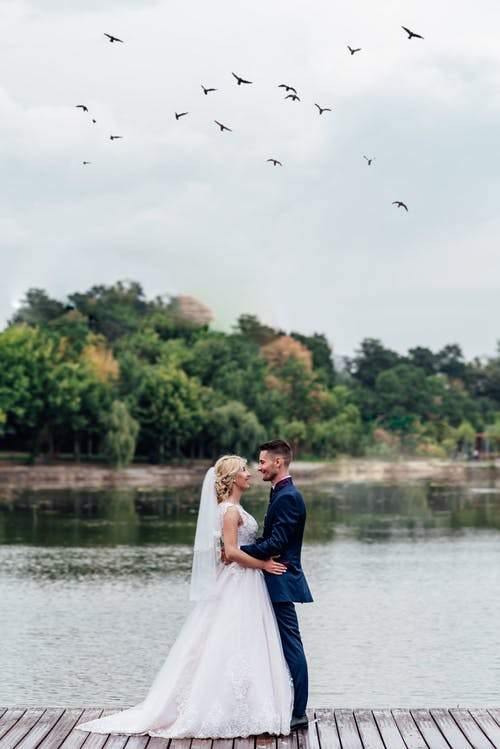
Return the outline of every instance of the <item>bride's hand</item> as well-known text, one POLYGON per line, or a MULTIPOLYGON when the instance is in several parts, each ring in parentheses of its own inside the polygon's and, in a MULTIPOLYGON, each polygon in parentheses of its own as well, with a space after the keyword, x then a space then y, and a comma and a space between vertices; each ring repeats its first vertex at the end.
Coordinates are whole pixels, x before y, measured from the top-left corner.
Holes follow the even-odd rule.
POLYGON ((284 574, 287 570, 286 566, 278 562, 271 558, 271 559, 264 561, 262 569, 271 574, 280 575, 284 574))

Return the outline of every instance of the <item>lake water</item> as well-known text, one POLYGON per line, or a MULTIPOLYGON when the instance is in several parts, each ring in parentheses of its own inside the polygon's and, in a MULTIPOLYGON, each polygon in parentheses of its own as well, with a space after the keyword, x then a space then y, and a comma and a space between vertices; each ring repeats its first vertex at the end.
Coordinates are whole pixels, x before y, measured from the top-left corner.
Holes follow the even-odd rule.
MULTIPOLYGON (((351 707, 500 706, 500 486, 488 481, 455 487, 430 483, 391 485, 356 484, 302 487, 309 511, 303 563, 316 603, 297 606, 310 670, 311 706, 351 707)), ((135 491, 23 492, 0 500, 0 705, 127 706, 142 700, 189 610, 188 585, 198 497, 198 488, 153 492, 135 491)), ((267 507, 266 492, 261 489, 244 498, 243 505, 261 521, 267 507)))

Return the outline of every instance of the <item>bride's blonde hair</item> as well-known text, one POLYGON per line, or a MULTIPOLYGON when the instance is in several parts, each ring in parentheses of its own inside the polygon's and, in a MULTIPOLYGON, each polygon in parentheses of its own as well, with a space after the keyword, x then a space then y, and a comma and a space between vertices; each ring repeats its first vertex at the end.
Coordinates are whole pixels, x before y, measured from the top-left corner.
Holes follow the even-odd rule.
POLYGON ((247 460, 237 455, 224 455, 218 459, 215 465, 215 485, 218 504, 228 499, 231 493, 234 482, 237 474, 247 466, 247 460))

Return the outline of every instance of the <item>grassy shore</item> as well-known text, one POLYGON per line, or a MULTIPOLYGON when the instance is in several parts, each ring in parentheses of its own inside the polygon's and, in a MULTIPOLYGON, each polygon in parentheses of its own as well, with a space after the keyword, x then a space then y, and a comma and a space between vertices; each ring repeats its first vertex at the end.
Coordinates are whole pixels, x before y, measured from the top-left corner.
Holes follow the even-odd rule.
MULTIPOLYGON (((84 489, 129 488, 160 489, 164 487, 186 486, 199 484, 210 463, 206 461, 193 461, 175 465, 133 465, 123 469, 114 469, 101 464, 60 463, 28 465, 20 460, 0 460, 0 489, 14 490, 31 489, 84 489)), ((500 463, 449 461, 445 460, 402 458, 395 460, 367 459, 346 457, 330 462, 293 462, 291 471, 299 483, 388 482, 427 480, 454 482, 462 482, 470 480, 479 474, 494 477, 500 473, 500 463)))

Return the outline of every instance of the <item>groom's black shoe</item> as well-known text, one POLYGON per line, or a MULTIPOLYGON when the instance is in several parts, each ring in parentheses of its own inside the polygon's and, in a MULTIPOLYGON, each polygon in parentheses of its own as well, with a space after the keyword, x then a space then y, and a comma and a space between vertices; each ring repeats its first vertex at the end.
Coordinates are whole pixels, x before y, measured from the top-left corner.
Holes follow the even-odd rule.
POLYGON ((290 731, 299 730, 299 729, 308 728, 309 722, 308 718, 306 714, 302 716, 298 717, 292 716, 290 727, 290 731))

